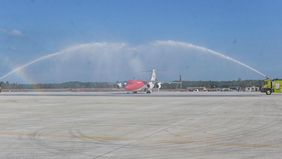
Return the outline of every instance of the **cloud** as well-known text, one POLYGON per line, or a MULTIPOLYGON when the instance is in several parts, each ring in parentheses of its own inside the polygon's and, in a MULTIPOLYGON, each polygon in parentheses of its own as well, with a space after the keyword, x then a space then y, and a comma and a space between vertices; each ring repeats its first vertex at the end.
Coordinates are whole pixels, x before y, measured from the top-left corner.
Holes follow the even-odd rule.
POLYGON ((19 30, 15 29, 10 31, 10 35, 15 36, 23 36, 23 33, 19 30))
POLYGON ((17 29, 10 29, 0 28, 0 33, 1 33, 14 37, 20 37, 24 36, 23 32, 17 29))

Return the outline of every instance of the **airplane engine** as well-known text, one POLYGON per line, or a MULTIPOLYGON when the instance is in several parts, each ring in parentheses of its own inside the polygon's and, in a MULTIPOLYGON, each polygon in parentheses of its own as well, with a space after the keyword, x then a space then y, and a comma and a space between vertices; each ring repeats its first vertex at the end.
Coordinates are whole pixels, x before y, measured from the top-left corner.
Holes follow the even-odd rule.
POLYGON ((155 89, 156 88, 160 89, 161 87, 161 82, 157 82, 155 85, 155 89))
POLYGON ((147 85, 147 88, 151 90, 152 88, 153 90, 154 86, 153 82, 149 82, 147 85))

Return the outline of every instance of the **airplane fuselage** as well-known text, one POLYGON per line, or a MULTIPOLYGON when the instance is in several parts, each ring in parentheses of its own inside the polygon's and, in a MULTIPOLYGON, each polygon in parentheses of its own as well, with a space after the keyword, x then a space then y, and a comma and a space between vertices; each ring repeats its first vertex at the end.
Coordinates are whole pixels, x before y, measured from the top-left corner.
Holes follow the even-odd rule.
POLYGON ((125 90, 127 91, 136 92, 141 90, 145 88, 146 87, 146 83, 144 81, 140 80, 129 80, 127 83, 126 87, 125 85, 125 90))

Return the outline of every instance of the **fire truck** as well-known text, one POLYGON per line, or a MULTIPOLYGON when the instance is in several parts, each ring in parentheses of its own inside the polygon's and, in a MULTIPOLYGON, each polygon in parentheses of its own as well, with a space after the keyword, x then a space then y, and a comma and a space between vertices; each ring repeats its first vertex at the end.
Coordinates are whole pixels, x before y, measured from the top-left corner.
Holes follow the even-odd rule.
POLYGON ((267 95, 271 95, 273 93, 282 93, 282 79, 273 79, 275 80, 270 79, 266 79, 265 81, 264 79, 264 84, 261 89, 261 92, 265 92, 267 95))

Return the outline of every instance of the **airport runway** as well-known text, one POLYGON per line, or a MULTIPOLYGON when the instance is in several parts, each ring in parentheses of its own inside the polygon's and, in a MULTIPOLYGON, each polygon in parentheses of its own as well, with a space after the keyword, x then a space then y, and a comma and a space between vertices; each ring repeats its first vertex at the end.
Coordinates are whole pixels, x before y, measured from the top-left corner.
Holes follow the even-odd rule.
POLYGON ((7 159, 104 159, 110 158, 117 159, 243 159, 253 158, 258 159, 280 159, 282 155, 282 94, 268 96, 258 93, 183 93, 163 92, 150 95, 143 94, 139 95, 131 95, 114 93, 0 93, 0 158, 7 159))

